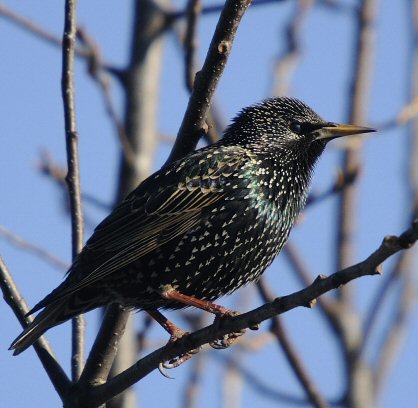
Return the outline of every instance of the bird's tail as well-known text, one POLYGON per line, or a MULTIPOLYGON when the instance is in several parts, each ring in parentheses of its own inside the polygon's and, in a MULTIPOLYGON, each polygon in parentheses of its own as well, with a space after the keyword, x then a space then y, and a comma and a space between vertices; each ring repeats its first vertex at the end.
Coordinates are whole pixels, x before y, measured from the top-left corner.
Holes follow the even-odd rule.
POLYGON ((42 311, 36 317, 11 344, 9 350, 14 350, 13 356, 19 354, 30 346, 46 331, 50 328, 61 323, 72 316, 63 319, 63 308, 64 304, 51 304, 42 311))

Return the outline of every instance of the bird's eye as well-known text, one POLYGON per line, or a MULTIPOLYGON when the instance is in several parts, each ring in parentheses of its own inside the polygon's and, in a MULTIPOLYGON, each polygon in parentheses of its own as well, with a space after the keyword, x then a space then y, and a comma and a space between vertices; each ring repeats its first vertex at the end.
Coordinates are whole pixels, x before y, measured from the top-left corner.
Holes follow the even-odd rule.
POLYGON ((301 134, 302 132, 302 126, 300 122, 296 121, 293 122, 289 124, 291 125, 289 126, 291 131, 297 134, 301 134))

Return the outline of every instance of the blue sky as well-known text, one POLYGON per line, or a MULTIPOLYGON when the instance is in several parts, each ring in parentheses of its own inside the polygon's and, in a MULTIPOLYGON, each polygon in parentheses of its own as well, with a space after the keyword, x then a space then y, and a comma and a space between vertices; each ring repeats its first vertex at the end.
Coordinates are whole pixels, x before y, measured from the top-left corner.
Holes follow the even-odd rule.
MULTIPOLYGON (((38 172, 40 153, 47 149, 58 163, 64 164, 66 158, 60 85, 61 52, 0 18, 1 45, 0 110, 0 137, 2 156, 0 163, 0 224, 31 242, 35 242, 68 263, 71 257, 70 222, 63 208, 62 196, 56 186, 38 172)), ((308 15, 301 32, 302 55, 291 83, 290 94, 304 100, 326 119, 343 122, 347 120, 348 87, 351 76, 353 51, 353 26, 350 14, 315 8, 308 15)), ((361 156, 362 169, 359 210, 357 224, 355 261, 361 260, 377 247, 384 235, 401 232, 406 228, 409 205, 406 201, 404 166, 407 158, 406 127, 382 132, 367 139, 361 156)), ((271 95, 272 74, 275 62, 283 47, 283 29, 295 3, 289 0, 276 4, 250 9, 245 16, 234 44, 231 56, 215 97, 227 122, 243 107, 271 95)), ((395 117, 406 103, 408 95, 409 19, 408 2, 381 0, 378 7, 376 50, 371 81, 366 125, 377 125, 395 117)), ((82 190, 109 203, 113 202, 118 166, 117 140, 108 118, 98 89, 85 72, 85 64, 78 60, 76 68, 76 103, 79 134, 82 190)), ((59 406, 58 399, 32 349, 15 358, 6 350, 11 341, 20 331, 20 327, 8 307, 0 301, 3 329, 0 335, 0 378, 8 378, 8 384, 0 394, 0 406, 59 406)), ((318 312, 309 310, 294 310, 283 318, 290 334, 321 390, 331 399, 342 389, 338 350, 318 312)), ((132 1, 104 2, 92 0, 79 3, 78 20, 100 45, 105 60, 117 66, 124 66, 128 56, 132 1)), ((292 239, 315 274, 333 272, 334 260, 332 256, 336 199, 329 199, 307 211, 303 221, 292 233, 292 239)), ((0 236, 0 251, 27 301, 31 306, 61 282, 63 272, 11 245, 0 236)), ((163 134, 175 136, 187 103, 187 95, 183 83, 183 71, 177 43, 172 35, 165 40, 165 53, 160 95, 159 128, 163 134)), ((418 317, 413 313, 399 360, 392 371, 382 398, 381 407, 412 406, 418 399, 415 375, 418 365, 415 347, 418 336, 418 317)), ((303 396, 276 344, 272 341, 268 346, 247 355, 241 361, 244 367, 272 388, 303 396)), ((177 379, 168 381, 156 371, 137 385, 142 406, 155 406, 156 388, 161 402, 174 400, 174 406, 179 407, 190 364, 169 373, 177 379)), ((61 36, 63 20, 63 2, 45 0, 41 3, 5 1, 15 11, 37 22, 53 34, 61 36)), ((220 406, 225 352, 209 353, 200 407, 220 406)), ((341 151, 337 143, 329 147, 317 168, 313 182, 314 191, 323 191, 331 184, 337 172, 341 151)), ((276 294, 286 294, 300 288, 284 258, 280 257, 264 275, 276 294)), ((48 331, 48 337, 65 369, 69 368, 69 323, 48 331)), ((379 283, 378 276, 354 283, 357 310, 364 311, 379 283)), ((200 62, 204 57, 218 16, 212 15, 203 19, 200 26, 200 62)), ((278 403, 261 396, 249 385, 244 386, 242 406, 273 407, 278 403)), ((244 309, 261 303, 250 286, 223 303, 233 303, 246 298, 244 309)), ((92 224, 86 228, 86 238, 106 213, 90 205, 85 205, 85 212, 92 224)), ((155 170, 165 161, 170 146, 162 143, 156 154, 155 170)), ((88 317, 88 338, 90 342, 97 328, 97 316, 92 312, 88 317)), ((165 334, 157 327, 152 333, 156 345, 165 340, 165 334)), ((115 84, 114 97, 122 113, 122 94, 115 84)), ((347 5, 357 2, 341 0, 347 5)))

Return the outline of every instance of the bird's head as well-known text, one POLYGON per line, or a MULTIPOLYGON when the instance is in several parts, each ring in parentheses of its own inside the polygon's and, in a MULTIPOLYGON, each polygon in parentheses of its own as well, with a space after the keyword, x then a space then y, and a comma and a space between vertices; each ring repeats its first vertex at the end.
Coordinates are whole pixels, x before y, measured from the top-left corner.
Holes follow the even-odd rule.
POLYGON ((376 131, 374 129, 352 125, 346 125, 325 121, 306 104, 294 98, 282 97, 268 99, 259 104, 243 109, 227 130, 225 134, 225 139, 250 147, 262 153, 267 152, 273 155, 282 154, 289 158, 299 158, 307 155, 315 161, 322 152, 326 144, 331 140, 339 137, 376 131))

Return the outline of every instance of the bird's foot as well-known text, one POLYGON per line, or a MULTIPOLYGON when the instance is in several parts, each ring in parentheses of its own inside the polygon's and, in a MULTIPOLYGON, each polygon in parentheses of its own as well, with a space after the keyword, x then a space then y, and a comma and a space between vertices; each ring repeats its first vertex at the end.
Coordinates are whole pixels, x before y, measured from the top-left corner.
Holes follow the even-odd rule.
MULTIPOLYGON (((173 369, 178 367, 182 364, 187 361, 200 351, 200 347, 180 355, 173 358, 168 358, 164 356, 164 350, 161 356, 161 361, 159 365, 159 370, 166 378, 172 378, 166 373, 165 373, 164 369, 173 369)), ((169 349, 170 345, 177 342, 182 341, 183 338, 189 334, 189 333, 182 330, 176 327, 176 331, 171 335, 169 340, 166 346, 165 350, 169 349)))
MULTIPOLYGON (((223 320, 231 316, 235 316, 240 313, 229 309, 217 304, 204 300, 199 299, 179 292, 170 285, 166 285, 160 294, 164 299, 176 301, 184 304, 188 306, 193 306, 201 309, 216 315, 214 323, 215 323, 215 327, 219 327, 223 320)), ((231 345, 241 336, 245 333, 245 329, 239 332, 226 334, 220 338, 210 343, 210 346, 216 349, 222 349, 227 348, 231 345)))
MULTIPOLYGON (((209 343, 210 346, 215 349, 224 349, 229 347, 240 337, 245 333, 245 330, 240 330, 242 331, 232 333, 228 333, 217 339, 209 343)), ((222 325, 224 320, 228 317, 232 316, 236 316, 240 313, 232 310, 226 309, 226 312, 222 314, 217 314, 214 321, 214 328, 217 329, 222 325)))
MULTIPOLYGON (((170 338, 166 345, 165 350, 169 349, 169 346, 177 342, 182 341, 183 338, 189 334, 178 327, 158 311, 154 310, 155 311, 148 311, 148 314, 155 320, 170 334, 170 338)), ((192 356, 200 351, 200 348, 197 348, 190 351, 181 355, 177 356, 173 358, 166 358, 164 355, 164 351, 162 352, 161 361, 159 365, 159 370, 166 378, 172 378, 166 373, 165 373, 164 369, 171 369, 175 368, 179 366, 191 358, 192 356)))

